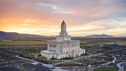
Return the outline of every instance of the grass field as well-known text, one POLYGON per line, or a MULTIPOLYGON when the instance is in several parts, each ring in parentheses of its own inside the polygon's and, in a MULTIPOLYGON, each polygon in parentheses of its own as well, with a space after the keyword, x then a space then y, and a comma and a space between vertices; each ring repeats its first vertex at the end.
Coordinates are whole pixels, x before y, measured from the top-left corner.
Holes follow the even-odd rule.
POLYGON ((0 45, 11 45, 9 46, 16 45, 23 45, 21 46, 26 45, 44 45, 48 43, 44 41, 24 41, 26 40, 22 41, 18 41, 8 40, 2 40, 4 41, 0 41, 0 45))
POLYGON ((4 48, 2 47, 6 48, 7 46, 7 48, 12 47, 19 48, 17 47, 21 48, 20 47, 24 48, 29 47, 43 47, 47 46, 47 41, 35 41, 29 40, 31 41, 21 40, 23 41, 18 40, 12 41, 14 40, 4 40, 0 41, 0 48, 4 48))
POLYGON ((111 40, 113 41, 108 40, 104 41, 106 40, 92 40, 88 41, 87 39, 87 41, 83 40, 82 42, 82 39, 80 43, 81 45, 90 46, 96 45, 107 44, 112 44, 117 43, 117 44, 122 46, 126 46, 126 41, 122 40, 117 40, 119 41, 115 40, 111 40))
MULTIPOLYGON (((0 40, 0 47, 36 47, 47 46, 47 40, 0 40)), ((86 39, 84 40, 80 40, 81 47, 82 46, 91 46, 95 45, 108 44, 112 44, 116 43, 120 45, 125 47, 126 45, 126 41, 121 39, 116 40, 118 39, 111 39, 113 40, 109 39, 105 40, 103 39, 99 39, 95 40, 97 39, 92 39, 88 40, 90 39, 86 39)))
POLYGON ((94 69, 94 71, 118 71, 116 67, 102 67, 94 69))

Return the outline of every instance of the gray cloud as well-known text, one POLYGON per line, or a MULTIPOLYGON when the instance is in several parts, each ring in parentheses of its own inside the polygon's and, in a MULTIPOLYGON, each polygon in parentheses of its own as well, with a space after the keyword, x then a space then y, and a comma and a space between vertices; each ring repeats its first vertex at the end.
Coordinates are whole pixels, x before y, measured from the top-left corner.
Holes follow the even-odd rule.
POLYGON ((1 0, 0 3, 0 12, 2 15, 1 14, 0 18, 6 17, 6 15, 12 16, 21 17, 21 15, 24 15, 28 17, 32 16, 32 17, 42 19, 46 18, 46 15, 48 15, 48 20, 49 18, 52 19, 53 17, 57 17, 62 19, 66 18, 70 18, 75 21, 78 22, 83 23, 90 22, 98 20, 106 19, 121 18, 126 17, 126 0, 10 0, 1 0))

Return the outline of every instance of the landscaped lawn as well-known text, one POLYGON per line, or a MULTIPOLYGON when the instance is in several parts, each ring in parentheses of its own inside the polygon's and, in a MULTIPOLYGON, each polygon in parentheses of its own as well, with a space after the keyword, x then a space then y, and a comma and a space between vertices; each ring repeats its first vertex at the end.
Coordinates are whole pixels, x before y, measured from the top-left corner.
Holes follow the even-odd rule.
POLYGON ((118 71, 116 67, 102 67, 94 69, 94 71, 118 71))
POLYGON ((30 59, 35 59, 35 54, 37 53, 26 53, 28 54, 24 54, 23 56, 30 59))
POLYGON ((85 65, 85 62, 81 61, 73 60, 51 60, 51 63, 58 66, 72 66, 70 65, 74 66, 81 65, 85 65))

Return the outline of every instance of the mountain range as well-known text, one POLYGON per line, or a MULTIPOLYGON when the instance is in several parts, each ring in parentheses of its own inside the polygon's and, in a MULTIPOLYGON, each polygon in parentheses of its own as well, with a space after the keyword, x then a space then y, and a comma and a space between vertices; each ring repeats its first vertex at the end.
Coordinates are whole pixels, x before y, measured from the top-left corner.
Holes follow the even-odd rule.
MULTIPOLYGON (((38 39, 41 38, 49 38, 48 36, 44 36, 40 35, 42 36, 39 35, 27 34, 22 34, 14 32, 8 32, 0 31, 0 39, 4 39, 2 38, 6 39, 4 38, 9 39, 15 39, 19 38, 17 39, 24 38, 35 38, 33 39, 38 38, 38 39)), ((84 36, 84 38, 113 38, 113 36, 104 34, 100 35, 92 35, 84 36)))
POLYGON ((84 36, 87 38, 113 38, 115 36, 110 35, 102 34, 100 35, 92 35, 84 36))
POLYGON ((8 32, 0 31, 0 39, 17 39, 30 38, 45 38, 46 36, 35 35, 31 34, 22 34, 14 32, 8 32))

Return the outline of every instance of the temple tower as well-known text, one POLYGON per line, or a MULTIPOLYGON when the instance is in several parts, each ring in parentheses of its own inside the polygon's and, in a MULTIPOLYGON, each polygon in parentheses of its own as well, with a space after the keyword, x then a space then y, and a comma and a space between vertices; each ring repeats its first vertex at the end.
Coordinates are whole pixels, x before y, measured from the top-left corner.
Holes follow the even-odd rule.
POLYGON ((59 34, 56 38, 57 39, 50 40, 48 41, 47 50, 43 50, 41 51, 41 55, 47 58, 48 59, 53 58, 51 57, 56 57, 58 59, 66 57, 77 57, 81 55, 83 53, 85 53, 85 49, 81 49, 80 46, 80 41, 78 40, 71 40, 70 34, 69 36, 66 29, 66 25, 64 21, 62 21, 61 26, 61 30, 59 34))
POLYGON ((68 34, 66 30, 66 25, 64 21, 63 21, 61 25, 61 29, 60 36, 63 37, 67 37, 68 35, 68 34))

